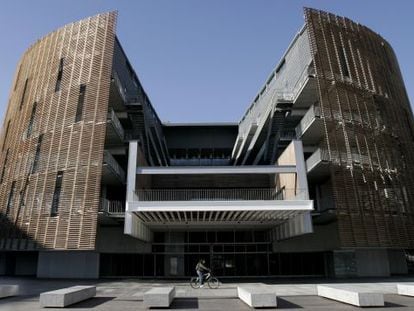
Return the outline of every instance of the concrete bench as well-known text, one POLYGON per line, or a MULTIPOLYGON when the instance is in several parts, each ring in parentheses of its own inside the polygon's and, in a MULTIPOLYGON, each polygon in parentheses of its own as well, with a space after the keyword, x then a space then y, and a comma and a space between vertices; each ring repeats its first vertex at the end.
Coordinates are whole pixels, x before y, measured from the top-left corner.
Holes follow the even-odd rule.
POLYGON ((19 286, 17 285, 1 285, 0 283, 0 298, 8 297, 13 296, 17 296, 19 293, 19 286))
POLYGON ((277 297, 274 289, 270 287, 264 286, 251 287, 245 286, 238 286, 237 288, 238 296, 241 300, 251 307, 255 308, 264 307, 277 307, 277 297))
POLYGON ((67 288, 46 292, 40 294, 40 303, 41 307, 65 307, 84 300, 94 297, 96 294, 96 286, 75 286, 67 288))
POLYGON ((397 284, 397 293, 400 295, 410 296, 414 296, 414 284, 397 284))
POLYGON ((144 293, 143 300, 144 304, 148 307, 169 307, 171 303, 175 297, 175 287, 156 287, 151 289, 144 293))
POLYGON ((362 307, 384 306, 384 299, 383 294, 379 293, 361 292, 357 290, 351 289, 345 289, 322 285, 318 285, 317 290, 318 296, 319 296, 346 303, 357 306, 362 307))

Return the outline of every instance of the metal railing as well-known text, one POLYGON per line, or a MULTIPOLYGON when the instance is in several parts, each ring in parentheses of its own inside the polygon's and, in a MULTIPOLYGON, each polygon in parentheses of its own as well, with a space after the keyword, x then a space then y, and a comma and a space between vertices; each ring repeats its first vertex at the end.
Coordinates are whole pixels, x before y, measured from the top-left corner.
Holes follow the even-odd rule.
POLYGON ((110 215, 115 214, 121 214, 125 213, 125 202, 123 201, 117 201, 109 200, 105 198, 101 198, 101 203, 99 207, 99 212, 102 212, 110 215))
POLYGON ((135 190, 139 201, 233 201, 266 200, 293 200, 302 197, 303 190, 299 189, 288 189, 284 188, 280 189, 270 188, 259 188, 255 189, 249 188, 240 188, 236 189, 233 188, 229 189, 145 189, 135 190))
POLYGON ((286 140, 290 141, 296 139, 296 132, 292 130, 282 130, 280 133, 280 139, 282 140, 286 140))
POLYGON ((170 159, 170 165, 173 166, 226 166, 230 165, 230 158, 222 158, 202 159, 195 158, 197 159, 170 159))
POLYGON ((377 160, 371 162, 370 157, 366 155, 355 153, 340 152, 332 149, 330 153, 327 149, 319 148, 306 160, 306 164, 309 169, 315 166, 320 162, 330 162, 333 164, 349 167, 353 165, 378 166, 379 164, 377 160))
POLYGON ((112 155, 106 150, 104 150, 104 155, 103 162, 105 166, 105 164, 122 180, 120 181, 125 182, 126 178, 125 172, 112 155))
POLYGON ((118 134, 123 141, 125 137, 125 133, 121 123, 119 119, 113 109, 111 109, 107 116, 107 120, 111 122, 115 130, 118 134))
POLYGON ((123 85, 116 71, 112 73, 113 80, 116 86, 121 97, 125 104, 137 104, 143 101, 141 99, 139 96, 133 96, 129 94, 128 95, 124 86, 123 88, 123 85))

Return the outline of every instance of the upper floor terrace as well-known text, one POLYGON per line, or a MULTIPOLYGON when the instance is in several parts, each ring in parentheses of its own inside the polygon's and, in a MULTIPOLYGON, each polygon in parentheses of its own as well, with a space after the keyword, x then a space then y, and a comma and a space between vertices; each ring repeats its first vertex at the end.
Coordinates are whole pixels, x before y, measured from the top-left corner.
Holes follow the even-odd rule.
POLYGON ((302 146, 300 141, 293 141, 275 165, 259 166, 182 166, 156 167, 148 166, 137 141, 130 141, 129 146, 129 157, 127 185, 127 198, 125 216, 125 233, 143 240, 151 240, 153 231, 205 229, 224 228, 244 228, 259 227, 275 231, 278 239, 282 239, 312 231, 310 212, 313 208, 313 203, 309 198, 302 146))

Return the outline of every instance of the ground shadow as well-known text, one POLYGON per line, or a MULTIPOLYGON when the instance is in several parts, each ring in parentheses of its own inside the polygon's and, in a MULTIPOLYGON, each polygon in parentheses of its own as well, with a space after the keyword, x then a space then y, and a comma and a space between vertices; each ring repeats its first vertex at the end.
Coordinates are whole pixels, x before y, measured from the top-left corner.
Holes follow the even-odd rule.
MULTIPOLYGON (((198 309, 199 307, 198 298, 175 298, 170 306, 170 309, 198 309)), ((158 308, 156 309, 160 309, 162 308, 158 308)))
POLYGON ((303 309, 303 307, 294 303, 293 303, 289 301, 284 298, 277 297, 277 309, 303 309))
POLYGON ((71 305, 70 308, 93 308, 97 306, 112 300, 116 298, 117 297, 95 297, 88 299, 78 303, 71 305))
POLYGON ((407 306, 399 304, 389 302, 385 301, 384 303, 384 307, 387 308, 407 308, 407 306))

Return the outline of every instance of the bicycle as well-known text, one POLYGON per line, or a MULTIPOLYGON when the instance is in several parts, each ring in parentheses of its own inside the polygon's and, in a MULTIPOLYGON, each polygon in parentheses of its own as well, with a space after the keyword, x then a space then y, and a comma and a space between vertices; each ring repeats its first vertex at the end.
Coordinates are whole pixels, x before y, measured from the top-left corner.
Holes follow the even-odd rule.
MULTIPOLYGON (((204 274, 204 284, 207 283, 210 289, 216 289, 218 288, 220 283, 218 279, 217 278, 212 276, 210 272, 204 274)), ((199 277, 192 277, 190 280, 190 284, 192 288, 196 289, 200 288, 200 286, 199 277)))

